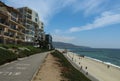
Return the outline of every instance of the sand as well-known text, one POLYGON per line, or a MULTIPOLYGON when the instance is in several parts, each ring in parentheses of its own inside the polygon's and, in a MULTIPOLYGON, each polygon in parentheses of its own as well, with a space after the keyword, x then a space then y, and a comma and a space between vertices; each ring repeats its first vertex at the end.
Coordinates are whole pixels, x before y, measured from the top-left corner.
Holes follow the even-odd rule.
POLYGON ((60 76, 61 74, 61 69, 58 64, 60 64, 55 60, 58 59, 54 57, 50 54, 48 54, 47 59, 46 57, 45 61, 42 66, 39 70, 35 77, 34 77, 33 81, 60 81, 64 79, 60 76))
POLYGON ((102 62, 96 61, 92 59, 85 57, 84 58, 77 55, 71 52, 68 52, 67 55, 68 58, 72 60, 73 57, 73 61, 80 67, 82 66, 82 70, 86 71, 84 72, 89 72, 87 73, 95 77, 100 81, 120 81, 120 68, 117 68, 112 66, 108 67, 108 65, 102 62))

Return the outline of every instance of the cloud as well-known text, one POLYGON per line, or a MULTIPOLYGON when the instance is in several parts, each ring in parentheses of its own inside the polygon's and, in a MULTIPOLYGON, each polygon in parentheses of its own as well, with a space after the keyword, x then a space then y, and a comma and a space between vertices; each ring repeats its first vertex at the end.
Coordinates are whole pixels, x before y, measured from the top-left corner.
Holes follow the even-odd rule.
POLYGON ((64 42, 68 43, 66 42, 71 43, 76 39, 76 38, 72 36, 68 35, 69 34, 64 31, 59 29, 55 29, 55 31, 54 29, 52 33, 53 41, 64 42))
POLYGON ((73 5, 74 11, 74 12, 83 11, 84 15, 88 15, 98 13, 103 10, 104 10, 104 5, 105 7, 106 3, 108 3, 109 0, 78 0, 72 4, 75 4, 73 5))
POLYGON ((63 42, 72 43, 75 39, 75 37, 69 36, 56 35, 52 35, 53 39, 53 41, 63 42))
POLYGON ((59 12, 65 7, 72 4, 72 2, 76 1, 74 0, 14 0, 8 1, 10 0, 5 0, 5 2, 12 6, 16 7, 20 7, 27 6, 33 9, 38 12, 39 15, 41 20, 46 24, 47 24, 52 17, 57 13, 59 12))
POLYGON ((91 30, 96 28, 107 27, 110 25, 116 24, 120 24, 120 11, 113 12, 111 11, 105 11, 107 12, 103 12, 100 17, 98 17, 92 22, 94 23, 89 23, 84 26, 77 27, 73 27, 69 29, 69 32, 76 32, 86 30, 91 30))
POLYGON ((62 33, 60 29, 55 29, 54 32, 56 34, 62 33))
POLYGON ((47 24, 52 17, 57 13, 58 13, 64 9, 62 8, 68 7, 72 9, 72 11, 77 11, 75 12, 80 11, 82 11, 80 10, 84 11, 85 14, 88 14, 96 12, 103 2, 107 1, 105 0, 88 0, 90 1, 86 0, 5 0, 5 2, 12 6, 16 7, 20 7, 27 6, 33 9, 38 12, 41 20, 46 24, 47 24))
MULTIPOLYGON (((84 15, 88 15, 97 13, 103 10, 105 5, 107 4, 105 3, 107 3, 111 0, 4 0, 4 2, 12 6, 16 7, 20 7, 27 6, 33 9, 38 12, 39 16, 40 16, 40 20, 42 20, 45 24, 46 25, 54 15, 62 11, 64 8, 69 6, 69 7, 72 11, 70 12, 76 11, 74 12, 83 11, 84 15)), ((73 28, 70 30, 74 30, 78 29, 78 27, 76 28, 77 27, 73 28)), ((87 24, 90 25, 92 24, 87 24)))

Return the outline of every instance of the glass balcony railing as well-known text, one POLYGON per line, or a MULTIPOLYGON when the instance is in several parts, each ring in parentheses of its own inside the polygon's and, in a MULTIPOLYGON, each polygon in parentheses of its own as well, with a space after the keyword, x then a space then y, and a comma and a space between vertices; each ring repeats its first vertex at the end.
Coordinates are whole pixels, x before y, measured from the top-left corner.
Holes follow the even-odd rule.
POLYGON ((11 20, 15 21, 16 23, 17 21, 17 19, 13 17, 11 17, 11 20))

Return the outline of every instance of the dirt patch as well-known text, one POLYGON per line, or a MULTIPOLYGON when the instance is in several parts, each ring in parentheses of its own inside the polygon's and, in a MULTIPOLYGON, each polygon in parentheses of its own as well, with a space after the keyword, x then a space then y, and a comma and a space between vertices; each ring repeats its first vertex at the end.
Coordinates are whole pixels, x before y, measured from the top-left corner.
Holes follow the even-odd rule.
POLYGON ((58 61, 57 62, 58 59, 54 57, 50 54, 48 54, 47 59, 46 57, 45 61, 40 69, 34 78, 33 81, 61 81, 65 81, 65 79, 63 80, 63 77, 61 75, 61 67, 58 65, 60 65, 58 61))

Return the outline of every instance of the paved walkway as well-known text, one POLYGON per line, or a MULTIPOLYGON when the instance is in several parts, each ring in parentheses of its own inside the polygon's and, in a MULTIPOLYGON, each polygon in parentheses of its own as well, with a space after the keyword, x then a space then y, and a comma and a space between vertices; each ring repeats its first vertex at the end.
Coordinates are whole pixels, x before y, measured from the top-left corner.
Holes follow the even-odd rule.
POLYGON ((49 52, 45 52, 45 53, 36 54, 28 57, 22 58, 18 60, 11 63, 0 66, 0 81, 31 81, 32 78, 35 73, 38 69, 39 67, 43 62, 45 58, 48 53, 49 52))

